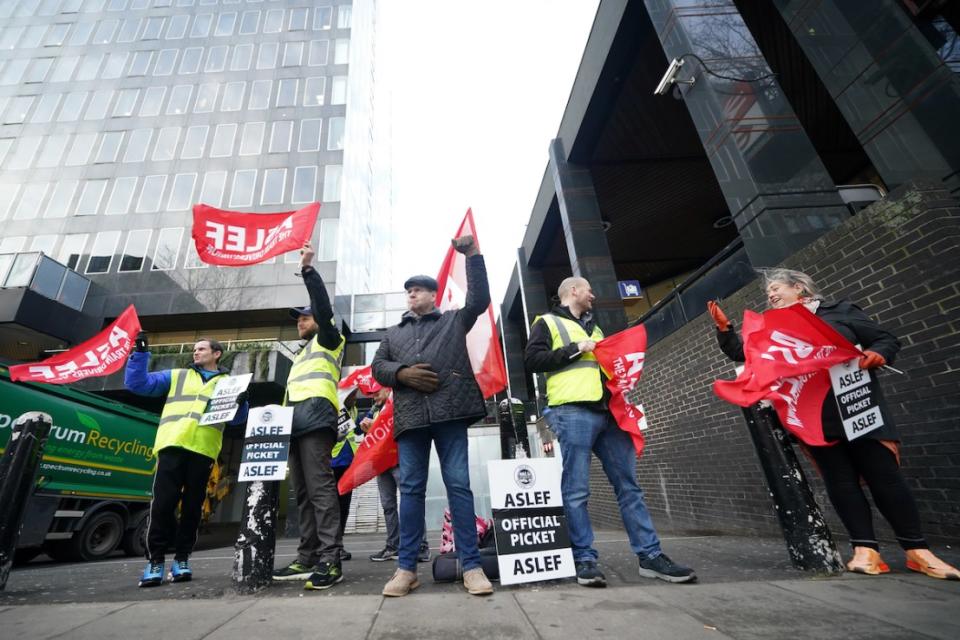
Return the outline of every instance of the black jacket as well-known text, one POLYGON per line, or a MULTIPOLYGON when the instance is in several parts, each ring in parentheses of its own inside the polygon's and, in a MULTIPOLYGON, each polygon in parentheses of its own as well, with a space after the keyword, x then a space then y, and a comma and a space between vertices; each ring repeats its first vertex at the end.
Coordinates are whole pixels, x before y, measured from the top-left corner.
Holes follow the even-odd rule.
MULTIPOLYGON (((853 344, 859 344, 862 350, 875 351, 884 357, 888 364, 892 364, 901 346, 899 340, 891 333, 883 329, 855 304, 843 300, 836 302, 821 302, 816 314, 853 344)), ((899 440, 899 436, 883 395, 878 379, 880 370, 874 369, 871 373, 870 388, 881 410, 884 426, 862 436, 880 440, 899 440)), ((828 441, 845 439, 845 434, 834 394, 831 390, 824 402, 821 418, 825 437, 828 441)), ((718 342, 722 351, 735 362, 745 361, 741 336, 732 327, 726 332, 717 331, 718 342)))
POLYGON ((473 373, 466 347, 466 335, 491 303, 484 260, 481 255, 466 258, 467 289, 465 305, 462 309, 441 313, 437 310, 419 317, 410 312, 404 314, 399 325, 390 328, 380 345, 372 363, 372 371, 375 378, 382 385, 393 388, 394 398, 394 438, 399 437, 405 430, 425 427, 431 424, 455 420, 477 420, 486 414, 485 403, 473 373), (419 363, 428 363, 439 378, 439 387, 434 393, 426 394, 398 383, 396 374, 401 368, 419 363))
MULTIPOLYGON (((332 351, 338 347, 341 339, 341 334, 332 322, 333 312, 328 293, 320 275, 311 265, 302 269, 303 280, 308 292, 312 313, 319 329, 314 339, 323 347, 332 351)), ((297 402, 288 402, 294 409, 291 438, 295 438, 322 428, 337 429, 337 412, 329 400, 319 397, 313 397, 297 402)))
MULTIPOLYGON (((552 336, 548 327, 544 321, 534 322, 531 327, 527 345, 525 350, 524 361, 527 371, 531 373, 546 373, 560 370, 579 359, 579 348, 575 342, 555 350, 552 347, 552 336)), ((578 323, 588 335, 592 335, 596 324, 590 311, 585 313, 578 319, 571 314, 568 307, 558 305, 553 307, 550 313, 578 323)), ((603 396, 600 401, 570 403, 599 411, 606 411, 610 395, 608 389, 603 384, 603 396)))

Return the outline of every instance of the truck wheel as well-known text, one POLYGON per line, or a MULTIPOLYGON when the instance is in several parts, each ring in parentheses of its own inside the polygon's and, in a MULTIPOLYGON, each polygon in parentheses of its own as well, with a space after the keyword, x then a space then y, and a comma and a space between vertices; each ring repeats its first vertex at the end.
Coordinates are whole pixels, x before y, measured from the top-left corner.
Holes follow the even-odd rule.
POLYGON ((121 544, 123 550, 126 555, 132 557, 143 557, 146 552, 146 540, 145 540, 148 518, 143 516, 135 527, 125 531, 121 544))
POLYGON ((88 561, 102 559, 111 553, 121 542, 124 531, 124 520, 121 515, 113 511, 102 511, 93 515, 84 525, 82 529, 71 538, 68 545, 74 559, 88 561))

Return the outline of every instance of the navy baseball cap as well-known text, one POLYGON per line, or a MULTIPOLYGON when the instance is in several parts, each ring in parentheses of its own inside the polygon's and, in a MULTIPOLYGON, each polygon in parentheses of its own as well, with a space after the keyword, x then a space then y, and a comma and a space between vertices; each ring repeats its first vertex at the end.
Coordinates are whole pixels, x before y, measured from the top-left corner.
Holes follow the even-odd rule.
POLYGON ((302 315, 312 315, 311 307, 308 305, 300 308, 296 307, 290 308, 289 313, 290 317, 296 320, 302 315))
POLYGON ((418 275, 408 278, 404 284, 404 290, 407 290, 415 286, 419 286, 425 289, 436 292, 438 289, 438 282, 433 278, 426 275, 418 275))

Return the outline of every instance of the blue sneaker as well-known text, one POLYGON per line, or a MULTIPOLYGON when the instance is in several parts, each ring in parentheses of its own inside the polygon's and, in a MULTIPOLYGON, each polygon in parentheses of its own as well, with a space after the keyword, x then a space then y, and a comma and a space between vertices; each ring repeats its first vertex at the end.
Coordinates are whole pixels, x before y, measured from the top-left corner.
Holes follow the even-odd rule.
POLYGON ((192 578, 192 571, 187 560, 174 560, 171 565, 170 576, 173 583, 190 581, 192 578))
POLYGON ((163 571, 164 567, 163 563, 157 563, 150 562, 146 566, 139 582, 139 587, 151 587, 161 585, 163 580, 163 571))

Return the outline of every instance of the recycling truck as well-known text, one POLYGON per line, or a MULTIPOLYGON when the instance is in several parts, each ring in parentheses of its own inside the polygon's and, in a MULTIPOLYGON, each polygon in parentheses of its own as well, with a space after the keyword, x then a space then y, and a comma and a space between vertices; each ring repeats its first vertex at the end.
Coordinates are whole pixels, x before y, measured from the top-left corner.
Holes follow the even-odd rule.
POLYGON ((22 414, 31 411, 41 411, 50 415, 53 423, 40 465, 35 491, 28 504, 17 552, 18 561, 26 561, 43 551, 57 560, 93 560, 102 558, 120 548, 129 555, 143 555, 146 524, 156 459, 152 453, 159 416, 86 392, 64 386, 11 382, 7 370, 0 366, 0 454, 9 441, 14 421, 22 414))

